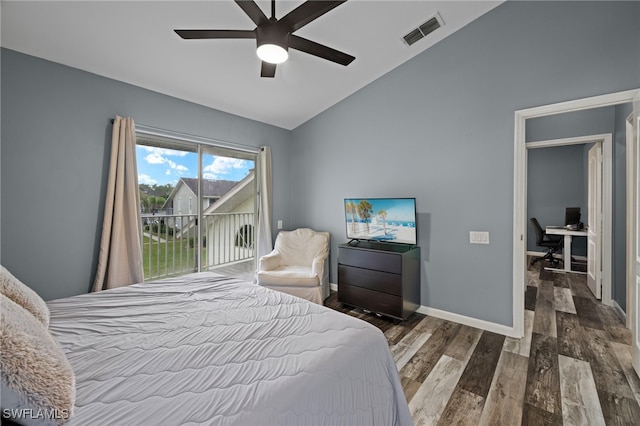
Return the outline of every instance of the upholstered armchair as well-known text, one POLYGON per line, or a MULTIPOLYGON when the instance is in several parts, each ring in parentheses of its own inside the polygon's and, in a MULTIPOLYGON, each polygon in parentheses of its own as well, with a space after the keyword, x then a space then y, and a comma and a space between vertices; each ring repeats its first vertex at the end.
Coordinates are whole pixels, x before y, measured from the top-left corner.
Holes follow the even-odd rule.
POLYGON ((328 297, 330 292, 329 281, 329 265, 328 267, 330 234, 326 232, 317 232, 308 228, 301 228, 293 231, 281 231, 277 236, 274 249, 270 254, 260 257, 257 278, 257 283, 262 286, 303 298, 312 302, 320 304, 328 297))

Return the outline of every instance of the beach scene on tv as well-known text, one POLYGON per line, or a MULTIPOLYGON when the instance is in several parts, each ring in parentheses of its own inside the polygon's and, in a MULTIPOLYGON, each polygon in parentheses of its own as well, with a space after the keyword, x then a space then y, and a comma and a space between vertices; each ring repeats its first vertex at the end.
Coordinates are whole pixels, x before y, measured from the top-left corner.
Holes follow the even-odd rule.
POLYGON ((415 199, 411 198, 383 199, 345 199, 345 216, 347 228, 347 238, 371 240, 397 243, 416 244, 416 226, 415 199))

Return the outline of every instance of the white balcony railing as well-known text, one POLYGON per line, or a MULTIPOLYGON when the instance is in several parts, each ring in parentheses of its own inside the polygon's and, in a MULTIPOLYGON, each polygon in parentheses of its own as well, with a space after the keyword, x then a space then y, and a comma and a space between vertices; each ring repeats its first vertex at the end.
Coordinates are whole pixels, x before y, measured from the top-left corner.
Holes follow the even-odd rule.
POLYGON ((253 213, 218 213, 203 215, 201 227, 197 223, 197 215, 155 215, 145 214, 141 215, 143 231, 143 267, 145 280, 180 275, 197 271, 200 260, 200 270, 204 271, 254 258, 255 237, 253 213))

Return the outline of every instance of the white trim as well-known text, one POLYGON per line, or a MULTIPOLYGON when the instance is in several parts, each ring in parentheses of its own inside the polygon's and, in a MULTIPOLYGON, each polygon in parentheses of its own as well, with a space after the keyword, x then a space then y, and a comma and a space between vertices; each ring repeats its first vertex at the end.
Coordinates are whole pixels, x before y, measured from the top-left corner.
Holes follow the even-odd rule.
MULTIPOLYGON (((634 208, 633 202, 635 185, 634 178, 634 166, 635 150, 633 136, 633 112, 626 118, 626 132, 625 136, 626 140, 626 228, 627 236, 633 236, 635 231, 634 208)), ((626 275, 626 287, 627 295, 626 312, 630 313, 626 318, 626 328, 632 329, 632 324, 635 298, 634 271, 634 267, 627 267, 626 275)), ((627 237, 626 242, 626 259, 627 265, 634 265, 635 261, 635 256, 634 254, 635 242, 633 237, 627 237)))
POLYGON ((631 102, 640 92, 639 88, 626 91, 603 95, 520 110, 514 112, 514 200, 513 225, 513 336, 522 337, 524 328, 524 289, 526 281, 525 255, 526 239, 525 233, 526 229, 526 178, 527 174, 526 159, 526 120, 538 117, 614 105, 631 102))
POLYGON ((613 280, 613 240, 614 236, 613 225, 613 197, 614 187, 613 164, 614 160, 613 155, 613 136, 609 133, 602 142, 602 157, 603 165, 602 200, 603 211, 602 226, 602 293, 602 303, 611 306, 613 300, 612 296, 613 292, 612 284, 613 280))
POLYGON ((521 337, 513 333, 514 329, 511 327, 466 316, 420 305, 416 311, 421 314, 427 315, 461 324, 492 332, 510 337, 521 337))
POLYGON ((541 106, 515 111, 516 115, 519 115, 525 119, 528 119, 577 111, 604 107, 616 105, 633 101, 634 96, 638 94, 640 88, 630 90, 585 98, 541 106))
POLYGON ((259 147, 251 146, 233 142, 199 136, 163 129, 157 128, 136 123, 135 128, 136 134, 144 135, 162 139, 168 139, 172 142, 186 142, 217 147, 226 148, 242 152, 257 154, 260 149, 259 147))
MULTIPOLYGON (((427 315, 465 325, 511 337, 519 337, 513 334, 513 328, 499 324, 470 317, 421 305, 417 308, 416 312, 425 315, 427 315)), ((330 289, 333 291, 338 291, 338 285, 334 283, 330 283, 330 289)))
POLYGON ((625 322, 626 324, 627 319, 627 315, 617 302, 614 300, 613 299, 611 306, 613 307, 623 320, 623 322, 625 322))
POLYGON ((594 143, 601 142, 608 138, 611 139, 613 135, 609 134, 600 134, 583 136, 542 141, 530 142, 525 143, 526 148, 529 149, 544 148, 551 147, 572 145, 594 143))

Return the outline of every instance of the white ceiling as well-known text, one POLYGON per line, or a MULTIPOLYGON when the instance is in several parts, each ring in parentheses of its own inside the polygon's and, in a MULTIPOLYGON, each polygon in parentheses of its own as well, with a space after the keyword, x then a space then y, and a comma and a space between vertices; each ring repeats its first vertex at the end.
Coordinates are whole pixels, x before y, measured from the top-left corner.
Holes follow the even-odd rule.
MULTIPOLYGON (((289 60, 277 67, 275 79, 260 78, 260 61, 255 55, 255 40, 182 40, 172 29, 252 29, 256 26, 232 0, 187 1, 2 1, 1 5, 1 45, 8 48, 241 116, 287 129, 295 128, 444 38, 498 5, 502 1, 392 1, 350 0, 305 26, 295 34, 355 56, 355 61, 346 67, 291 49, 289 60), (402 37, 438 13, 445 26, 411 46, 405 44, 402 37)), ((281 18, 303 1, 276 0, 276 17, 281 18)), ((270 16, 270 0, 257 0, 265 15, 270 16)))

